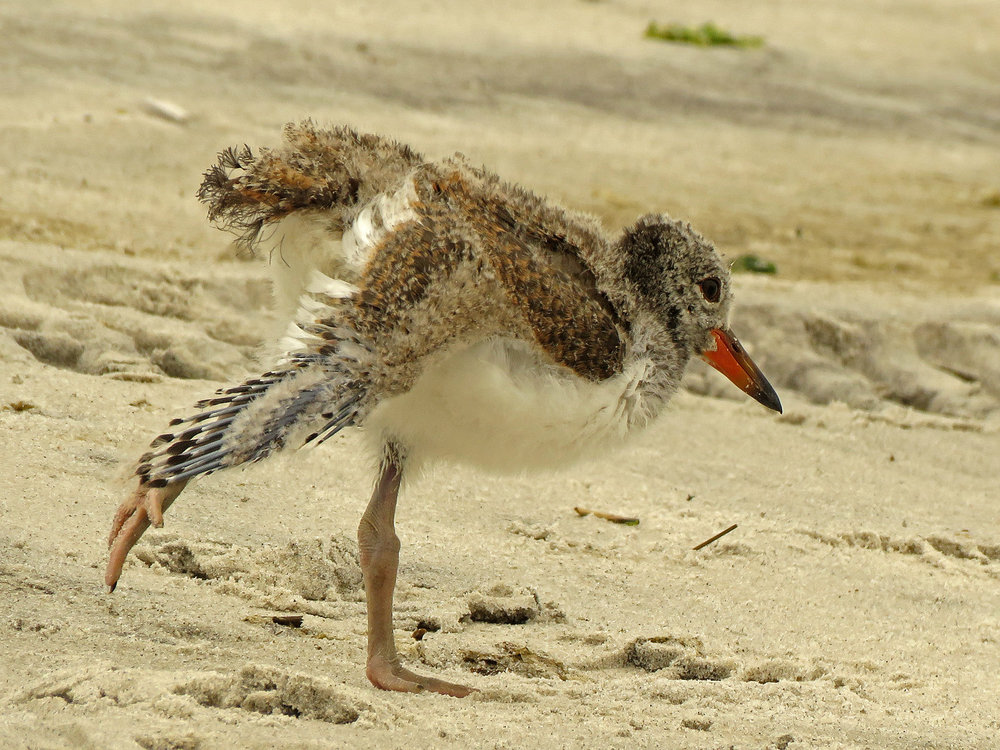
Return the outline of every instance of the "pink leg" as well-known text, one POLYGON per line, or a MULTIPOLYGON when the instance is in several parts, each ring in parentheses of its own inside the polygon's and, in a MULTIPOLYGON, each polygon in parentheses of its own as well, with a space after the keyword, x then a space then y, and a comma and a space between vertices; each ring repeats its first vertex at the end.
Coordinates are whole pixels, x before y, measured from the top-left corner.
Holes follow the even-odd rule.
POLYGON ((116 513, 108 541, 110 551, 105 580, 111 591, 115 589, 128 553, 149 526, 163 527, 163 513, 186 486, 186 480, 169 484, 164 487, 152 487, 142 484, 120 505, 116 513))
POLYGON ((392 602, 398 566, 399 540, 394 531, 394 516, 402 472, 402 461, 395 450, 389 446, 385 453, 379 478, 368 506, 360 522, 358 533, 361 565, 366 593, 368 622, 368 651, 366 673, 372 684, 382 689, 415 693, 424 689, 456 697, 463 697, 472 692, 472 688, 416 674, 401 665, 395 647, 392 625, 392 602))

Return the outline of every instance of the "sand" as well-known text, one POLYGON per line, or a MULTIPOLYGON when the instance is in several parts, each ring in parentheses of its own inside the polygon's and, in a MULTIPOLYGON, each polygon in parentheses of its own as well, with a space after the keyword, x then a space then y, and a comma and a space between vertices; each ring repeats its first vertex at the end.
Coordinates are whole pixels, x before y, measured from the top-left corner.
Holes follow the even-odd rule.
POLYGON ((7 748, 636 748, 993 748, 1000 732, 1000 184, 1000 21, 992 0, 750 4, 617 2, 409 3, 312 3, 308 10, 254 0, 214 8, 191 0, 56 2, 2 4, 0 138, 0 746, 7 748), (373 477, 360 435, 194 484, 134 552, 115 595, 104 591, 105 538, 131 461, 166 422, 221 385, 266 366, 259 346, 276 330, 265 260, 242 257, 206 221, 193 193, 217 151, 232 144, 274 145, 283 123, 307 117, 391 134, 438 158, 456 150, 568 205, 596 213, 614 230, 644 211, 663 210, 689 220, 732 258, 751 252, 778 265, 777 275, 739 274, 733 326, 780 392, 786 413, 773 416, 706 368, 692 367, 686 387, 657 425, 624 452, 562 471, 504 478, 444 464, 407 484, 397 523, 403 544, 395 636, 408 663, 480 690, 467 700, 377 692, 363 677, 364 607, 353 535, 373 477), (761 49, 691 48, 641 39, 652 19, 717 25, 766 38, 761 49), (574 506, 638 517, 635 527, 577 515, 574 506), (692 547, 734 523, 738 529, 697 552, 692 547))

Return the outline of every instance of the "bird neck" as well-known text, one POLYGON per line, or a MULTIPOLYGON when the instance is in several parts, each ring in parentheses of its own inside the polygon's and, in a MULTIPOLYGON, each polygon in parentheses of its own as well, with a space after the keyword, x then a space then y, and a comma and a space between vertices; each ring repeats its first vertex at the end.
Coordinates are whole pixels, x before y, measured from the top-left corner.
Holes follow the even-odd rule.
POLYGON ((628 384, 626 391, 634 392, 634 411, 639 419, 650 418, 659 412, 677 389, 690 358, 689 348, 678 338, 677 321, 665 320, 663 315, 657 315, 644 299, 643 290, 629 276, 626 261, 630 257, 629 234, 624 232, 618 239, 604 246, 605 251, 590 260, 597 286, 613 307, 627 343, 623 365, 628 384))
POLYGON ((629 422, 634 426, 642 427, 660 413, 678 388, 690 357, 688 351, 677 344, 667 328, 651 313, 640 311, 630 316, 631 330, 623 368, 627 384, 624 392, 629 397, 629 422))

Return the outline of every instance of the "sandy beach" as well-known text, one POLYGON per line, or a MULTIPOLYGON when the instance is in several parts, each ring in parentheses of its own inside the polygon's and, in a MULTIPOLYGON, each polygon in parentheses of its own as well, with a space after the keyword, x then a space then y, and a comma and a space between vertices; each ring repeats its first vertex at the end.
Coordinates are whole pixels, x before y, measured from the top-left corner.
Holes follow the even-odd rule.
POLYGON ((754 748, 997 748, 1000 720, 1000 19, 991 0, 755 4, 560 0, 548 3, 313 3, 306 9, 252 0, 236 4, 59 0, 1 5, 0 179, 0 745, 4 748, 754 748), (216 389, 268 366, 268 343, 284 326, 272 310, 267 256, 251 257, 207 222, 194 191, 223 147, 277 145, 283 124, 306 118, 390 135, 437 159, 456 152, 565 205, 595 214, 613 232, 650 210, 688 220, 731 260, 751 254, 776 266, 777 273, 736 273, 733 328, 781 395, 785 414, 771 414, 699 362, 657 425, 621 452, 558 471, 502 477, 443 463, 406 483, 397 520, 403 548, 395 611, 396 641, 407 664, 479 690, 467 699, 379 692, 364 678, 365 608, 354 533, 372 485, 373 461, 360 434, 194 483, 133 552, 114 595, 103 584, 108 529, 135 459, 167 422, 216 389), (759 48, 699 47, 643 38, 649 21, 716 25, 765 40, 759 48), (575 507, 638 518, 638 525, 616 524, 575 507), (736 523, 734 531, 697 551, 694 546, 736 523))

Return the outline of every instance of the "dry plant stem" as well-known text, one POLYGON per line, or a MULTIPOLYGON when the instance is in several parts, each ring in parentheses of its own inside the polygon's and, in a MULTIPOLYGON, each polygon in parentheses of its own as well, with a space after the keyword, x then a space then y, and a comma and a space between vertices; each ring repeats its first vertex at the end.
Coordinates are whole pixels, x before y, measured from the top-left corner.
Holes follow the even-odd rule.
POLYGON ((695 546, 693 549, 695 551, 699 550, 709 545, 738 528, 738 524, 734 524, 715 535, 695 546))
POLYGON ((124 562, 129 552, 150 525, 163 527, 163 512, 167 510, 186 485, 186 480, 161 487, 150 487, 141 483, 136 489, 119 507, 115 515, 108 541, 110 551, 105 580, 111 591, 114 591, 121 574, 124 562))
POLYGON ((366 593, 368 624, 368 652, 366 674, 373 685, 382 689, 405 692, 416 692, 427 690, 456 697, 463 697, 473 692, 472 688, 416 674, 402 666, 396 651, 392 626, 393 593, 397 574, 400 543, 394 529, 394 517, 402 472, 401 461, 394 450, 386 450, 379 478, 368 506, 361 520, 358 532, 360 559, 366 593))

